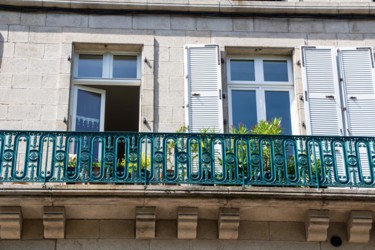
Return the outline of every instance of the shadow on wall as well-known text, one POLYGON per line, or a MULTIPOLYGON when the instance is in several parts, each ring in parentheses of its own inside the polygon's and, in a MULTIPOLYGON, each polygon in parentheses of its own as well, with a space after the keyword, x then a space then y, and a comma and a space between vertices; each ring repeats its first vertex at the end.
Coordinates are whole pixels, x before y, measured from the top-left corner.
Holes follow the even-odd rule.
POLYGON ((3 56, 4 44, 5 41, 3 36, 0 32, 0 70, 1 68, 3 56))

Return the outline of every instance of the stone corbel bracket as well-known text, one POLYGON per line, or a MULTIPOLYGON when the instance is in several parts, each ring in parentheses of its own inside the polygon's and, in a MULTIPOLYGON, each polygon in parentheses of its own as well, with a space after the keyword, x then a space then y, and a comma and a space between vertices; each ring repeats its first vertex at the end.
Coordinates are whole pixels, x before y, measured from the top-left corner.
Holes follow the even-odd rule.
POLYGON ((329 225, 330 218, 329 217, 329 211, 327 210, 309 210, 307 216, 305 223, 306 235, 306 237, 307 241, 314 242, 322 242, 327 240, 327 232, 329 225))
POLYGON ((156 216, 155 211, 155 207, 137 207, 136 210, 136 239, 154 239, 155 237, 156 216))
POLYGON ((226 239, 233 240, 238 239, 239 224, 240 220, 240 215, 239 208, 220 208, 218 224, 218 234, 219 239, 226 239))
POLYGON ((371 211, 351 211, 347 225, 348 241, 352 243, 365 243, 369 242, 370 238, 370 231, 372 227, 373 219, 373 217, 371 211))
POLYGON ((23 220, 21 207, 7 207, 3 206, 5 207, 0 207, 0 238, 3 239, 21 239, 22 229, 22 224, 23 220))
POLYGON ((65 211, 64 207, 44 207, 43 221, 44 229, 44 238, 47 239, 64 239, 65 237, 65 222, 66 220, 65 215, 65 211))
POLYGON ((197 237, 198 214, 198 209, 195 207, 180 207, 178 210, 178 222, 177 235, 178 239, 196 239, 197 237))

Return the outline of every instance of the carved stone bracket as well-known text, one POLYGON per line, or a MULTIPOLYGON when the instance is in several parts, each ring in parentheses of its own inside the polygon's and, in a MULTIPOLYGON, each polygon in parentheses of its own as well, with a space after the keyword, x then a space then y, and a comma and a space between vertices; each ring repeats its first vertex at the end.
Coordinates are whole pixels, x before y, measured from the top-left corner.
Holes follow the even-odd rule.
POLYGON ((218 223, 218 229, 219 239, 231 239, 233 240, 238 238, 238 234, 240 217, 239 208, 220 208, 219 218, 218 223))
POLYGON ((309 210, 307 216, 305 223, 306 235, 306 237, 307 241, 318 242, 326 241, 327 239, 327 232, 329 225, 330 218, 329 217, 329 211, 327 210, 309 210))
POLYGON ((44 229, 44 238, 47 239, 64 239, 65 237, 65 211, 64 207, 44 207, 43 221, 44 229))
POLYGON ((351 211, 347 225, 348 241, 352 243, 365 243, 369 242, 370 238, 370 231, 372 227, 373 219, 372 213, 369 211, 351 211))
POLYGON ((154 239, 155 237, 155 228, 156 222, 155 207, 137 207, 136 210, 136 239, 154 239))
POLYGON ((180 207, 178 210, 178 228, 177 233, 178 239, 196 239, 197 235, 198 215, 198 209, 194 207, 180 207))
POLYGON ((22 227, 22 220, 23 222, 21 207, 0 207, 0 238, 3 239, 21 239, 22 227))

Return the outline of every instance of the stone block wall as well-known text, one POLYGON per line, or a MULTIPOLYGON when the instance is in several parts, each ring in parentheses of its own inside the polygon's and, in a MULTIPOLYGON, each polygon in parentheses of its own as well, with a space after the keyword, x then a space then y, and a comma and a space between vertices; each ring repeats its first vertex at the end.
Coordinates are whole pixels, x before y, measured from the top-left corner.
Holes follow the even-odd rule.
MULTIPOLYGON (((314 46, 355 47, 375 46, 375 20, 323 19, 293 18, 215 17, 164 15, 109 15, 75 14, 51 12, 45 13, 32 13, 1 11, 0 22, 0 129, 55 130, 67 130, 67 124, 63 121, 69 118, 72 63, 73 43, 122 44, 143 44, 142 59, 147 58, 148 63, 142 62, 141 105, 140 117, 141 131, 174 132, 185 124, 184 93, 184 44, 203 44, 212 43, 219 44, 224 60, 226 55, 225 47, 278 48, 289 48, 294 51, 290 56, 293 60, 294 85, 299 118, 300 134, 305 134, 303 126, 304 118, 303 104, 298 99, 303 93, 301 78, 301 69, 298 63, 300 59, 300 46, 314 46), (143 117, 149 121, 149 127, 142 124, 143 117)), ((223 64, 223 89, 226 93, 226 68, 223 64)), ((224 101, 224 118, 228 120, 226 99, 224 101)))

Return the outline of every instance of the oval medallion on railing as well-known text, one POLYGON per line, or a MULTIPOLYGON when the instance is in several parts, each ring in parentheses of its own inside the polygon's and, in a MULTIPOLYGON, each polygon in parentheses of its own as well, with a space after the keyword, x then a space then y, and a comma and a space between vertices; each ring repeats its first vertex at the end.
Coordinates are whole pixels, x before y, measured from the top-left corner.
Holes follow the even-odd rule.
POLYGON ((55 157, 57 161, 64 161, 65 159, 65 151, 61 150, 59 150, 56 152, 56 156, 55 157))
POLYGON ((203 153, 202 156, 202 162, 206 164, 209 164, 211 161, 211 154, 209 153, 203 153))
POLYGON ((298 157, 298 160, 299 164, 304 165, 302 166, 306 166, 308 161, 307 158, 308 157, 304 154, 300 154, 298 157))
POLYGON ((164 159, 163 154, 163 153, 164 152, 158 151, 154 153, 154 162, 159 163, 159 164, 163 162, 163 157, 164 159))
POLYGON ((7 150, 5 150, 3 155, 3 159, 7 161, 11 161, 13 159, 14 155, 14 151, 9 149, 7 150))
POLYGON ((235 163, 235 155, 232 153, 227 153, 226 156, 226 163, 231 165, 235 163))
POLYGON ((357 164, 357 157, 353 155, 349 155, 348 158, 348 164, 352 167, 356 166, 357 164))
POLYGON ((187 158, 187 153, 183 152, 179 152, 177 158, 180 163, 184 164, 187 162, 188 156, 187 158))
POLYGON ((128 158, 131 163, 136 163, 138 159, 138 154, 135 152, 131 152, 130 151, 129 156, 128 158))
POLYGON ((331 156, 324 156, 324 164, 327 166, 332 166, 333 164, 333 157, 331 156))

